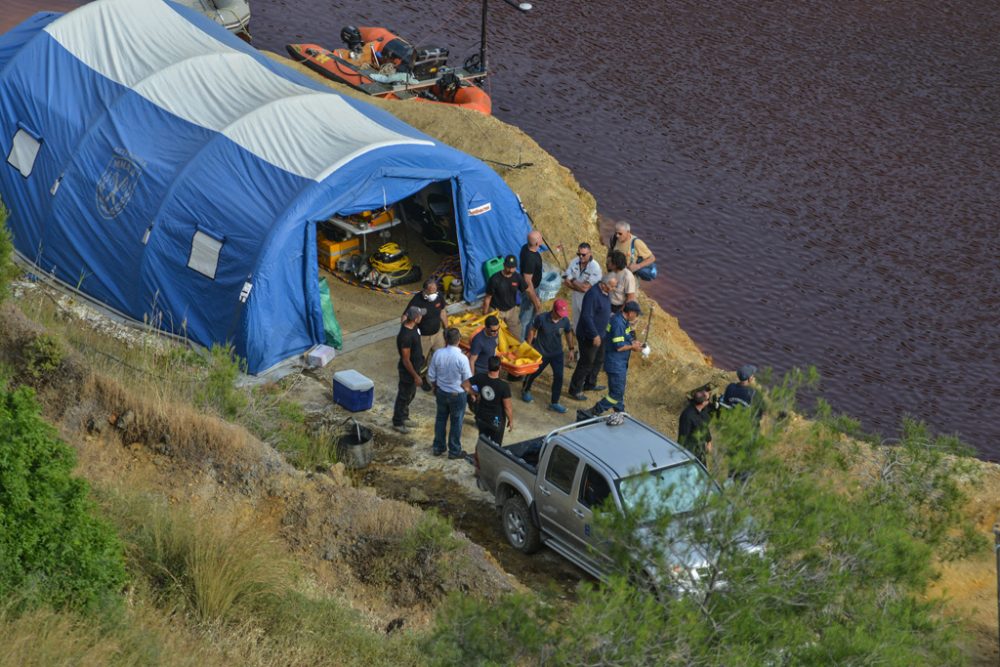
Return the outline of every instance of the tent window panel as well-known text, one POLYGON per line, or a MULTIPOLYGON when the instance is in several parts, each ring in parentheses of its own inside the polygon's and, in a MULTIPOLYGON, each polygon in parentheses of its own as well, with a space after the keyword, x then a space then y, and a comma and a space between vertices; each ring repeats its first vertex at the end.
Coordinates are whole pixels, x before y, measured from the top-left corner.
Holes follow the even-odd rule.
POLYGON ((211 279, 215 280, 219 257, 223 244, 223 240, 198 229, 193 237, 191 251, 187 266, 211 279))
POLYGON ((11 149, 7 157, 7 162, 16 169, 26 178, 31 174, 36 158, 41 146, 40 138, 22 127, 14 135, 11 149))

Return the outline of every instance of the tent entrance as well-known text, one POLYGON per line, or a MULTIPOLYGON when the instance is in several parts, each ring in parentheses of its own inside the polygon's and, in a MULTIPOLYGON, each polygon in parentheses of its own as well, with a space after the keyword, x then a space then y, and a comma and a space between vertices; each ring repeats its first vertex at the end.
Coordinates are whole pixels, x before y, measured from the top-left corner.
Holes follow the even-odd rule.
POLYGON ((446 276, 461 276, 455 208, 451 180, 430 183, 418 191, 385 208, 346 215, 336 215, 316 223, 317 258, 321 277, 329 274, 331 285, 335 281, 406 297, 420 290, 424 279, 431 277, 437 278, 444 293, 451 282, 446 276))

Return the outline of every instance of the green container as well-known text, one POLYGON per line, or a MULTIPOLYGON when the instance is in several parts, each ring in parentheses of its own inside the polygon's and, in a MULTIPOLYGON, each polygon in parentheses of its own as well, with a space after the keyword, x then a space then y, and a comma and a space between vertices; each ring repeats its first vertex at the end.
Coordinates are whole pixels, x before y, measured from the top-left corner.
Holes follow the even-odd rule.
POLYGON ((487 283, 494 274, 502 270, 504 261, 504 257, 495 257, 484 262, 483 269, 487 283))

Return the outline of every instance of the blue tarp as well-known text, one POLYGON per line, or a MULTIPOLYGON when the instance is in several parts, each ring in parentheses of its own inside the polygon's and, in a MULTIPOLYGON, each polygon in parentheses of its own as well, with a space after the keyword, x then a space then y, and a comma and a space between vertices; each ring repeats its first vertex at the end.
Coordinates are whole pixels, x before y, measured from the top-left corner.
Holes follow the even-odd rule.
POLYGON ((343 96, 265 57, 201 15, 165 0, 97 0, 67 14, 40 13, 0 38, 0 149, 7 163, 0 166, 0 195, 11 212, 9 223, 18 252, 44 270, 137 321, 147 321, 204 345, 231 342, 255 373, 324 341, 314 224, 334 214, 349 214, 400 201, 434 182, 452 183, 466 300, 480 296, 485 288, 481 266, 487 258, 518 251, 530 227, 515 193, 484 163, 434 140, 379 109, 343 96))

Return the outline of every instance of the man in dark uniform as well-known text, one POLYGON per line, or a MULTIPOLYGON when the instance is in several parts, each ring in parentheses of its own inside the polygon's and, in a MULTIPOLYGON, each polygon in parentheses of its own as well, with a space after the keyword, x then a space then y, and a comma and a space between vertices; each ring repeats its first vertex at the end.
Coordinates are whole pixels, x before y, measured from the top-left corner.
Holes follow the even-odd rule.
POLYGON ((500 326, 499 320, 495 316, 491 315, 485 319, 484 327, 470 340, 469 356, 470 366, 472 373, 486 373, 488 369, 488 360, 495 355, 499 340, 500 326))
POLYGON ((593 390, 599 391, 604 388, 596 383, 603 361, 604 350, 603 339, 611 314, 610 295, 617 286, 617 278, 613 276, 605 276, 600 282, 585 293, 582 303, 580 317, 576 330, 576 336, 580 349, 580 357, 570 381, 569 394, 572 399, 580 401, 588 400, 583 391, 593 390))
POLYGON ((738 405, 751 406, 757 393, 756 389, 752 386, 757 369, 753 364, 746 364, 737 369, 738 382, 730 383, 725 390, 722 402, 731 407, 738 405))
POLYGON ((551 311, 537 315, 532 323, 527 339, 542 356, 542 363, 536 372, 525 379, 522 386, 521 398, 526 402, 532 402, 531 386, 548 366, 552 367, 553 377, 549 409, 559 413, 566 413, 566 408, 559 403, 562 391, 564 367, 564 353, 561 337, 566 336, 568 350, 572 353, 574 349, 574 339, 568 317, 569 310, 568 303, 562 299, 556 299, 551 311))
POLYGON ((516 338, 521 339, 521 335, 517 305, 518 294, 525 289, 525 280, 517 270, 517 258, 509 254, 505 259, 503 269, 492 276, 487 284, 483 304, 483 314, 489 313, 492 307, 499 311, 500 317, 505 323, 510 333, 516 338))
POLYGON ((703 464, 707 465, 707 455, 712 452, 712 436, 709 426, 710 419, 714 413, 710 405, 710 391, 706 388, 701 388, 694 391, 688 405, 681 414, 679 419, 678 442, 699 459, 703 464))
POLYGON ((424 384, 419 371, 424 365, 421 339, 418 327, 426 311, 420 307, 410 306, 404 314, 404 319, 396 338, 397 349, 399 353, 398 371, 399 379, 392 420, 393 428, 401 433, 409 433, 409 427, 416 425, 409 418, 409 406, 415 396, 416 388, 424 384))
POLYGON ((640 350, 642 345, 636 338, 633 325, 642 312, 638 302, 630 301, 625 303, 621 313, 615 313, 611 316, 603 343, 605 347, 604 366, 608 379, 608 393, 589 412, 596 417, 609 409, 619 412, 624 411, 624 400, 627 372, 631 352, 640 350))
POLYGON ((510 385, 499 377, 502 362, 496 355, 488 358, 486 373, 478 373, 471 378, 470 383, 476 390, 474 394, 476 422, 480 435, 485 435, 498 445, 502 443, 505 427, 509 430, 513 430, 513 421, 510 385))
POLYGON ((422 341, 422 346, 425 362, 429 361, 434 352, 445 347, 443 331, 448 325, 448 318, 445 309, 445 302, 439 292, 439 286, 434 278, 428 278, 423 284, 422 290, 413 296, 406 308, 414 307, 423 308, 427 312, 422 319, 418 328, 422 341))

